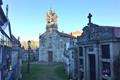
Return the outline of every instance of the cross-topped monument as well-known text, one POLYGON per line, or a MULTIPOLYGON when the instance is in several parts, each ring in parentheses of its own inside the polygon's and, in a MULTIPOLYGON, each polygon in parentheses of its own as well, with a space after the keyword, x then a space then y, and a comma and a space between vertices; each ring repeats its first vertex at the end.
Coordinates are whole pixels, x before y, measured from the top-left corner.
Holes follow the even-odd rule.
POLYGON ((89 22, 90 23, 91 23, 91 19, 92 15, 90 12, 88 16, 89 22))

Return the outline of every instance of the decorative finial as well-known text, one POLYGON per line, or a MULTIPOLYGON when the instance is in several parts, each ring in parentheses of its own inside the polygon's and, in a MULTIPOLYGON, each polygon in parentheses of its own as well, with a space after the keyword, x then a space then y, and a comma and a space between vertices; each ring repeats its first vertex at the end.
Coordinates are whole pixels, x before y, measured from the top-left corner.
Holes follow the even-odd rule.
POLYGON ((6 15, 8 18, 8 3, 6 6, 6 15))
POLYGON ((90 12, 88 15, 89 23, 91 23, 91 19, 92 15, 90 12))

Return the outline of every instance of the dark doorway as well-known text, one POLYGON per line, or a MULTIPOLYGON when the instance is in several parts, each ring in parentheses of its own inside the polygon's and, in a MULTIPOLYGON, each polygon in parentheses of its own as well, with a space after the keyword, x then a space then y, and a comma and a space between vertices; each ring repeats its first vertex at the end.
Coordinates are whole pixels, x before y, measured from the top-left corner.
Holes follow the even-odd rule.
POLYGON ((96 80, 96 67, 95 54, 89 54, 89 66, 90 76, 90 80, 96 80))
POLYGON ((48 62, 52 62, 53 60, 53 52, 52 51, 48 51, 48 62))

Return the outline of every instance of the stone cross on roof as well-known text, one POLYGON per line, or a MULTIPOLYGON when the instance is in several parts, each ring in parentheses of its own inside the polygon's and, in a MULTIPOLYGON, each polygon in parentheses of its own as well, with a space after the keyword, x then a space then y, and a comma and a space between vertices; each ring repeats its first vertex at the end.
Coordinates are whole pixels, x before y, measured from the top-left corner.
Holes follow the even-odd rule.
POLYGON ((88 16, 89 22, 90 23, 91 23, 91 19, 92 15, 90 12, 88 16))

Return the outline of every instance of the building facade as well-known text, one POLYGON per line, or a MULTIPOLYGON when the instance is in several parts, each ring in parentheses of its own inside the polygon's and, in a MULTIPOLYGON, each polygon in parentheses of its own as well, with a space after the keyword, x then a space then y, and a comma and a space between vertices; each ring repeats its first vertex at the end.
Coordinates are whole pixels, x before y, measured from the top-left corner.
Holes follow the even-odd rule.
POLYGON ((58 29, 57 19, 58 17, 56 13, 54 11, 50 10, 49 10, 47 14, 46 21, 47 25, 46 23, 46 32, 44 32, 41 36, 40 34, 39 41, 39 61, 42 62, 63 62, 64 60, 64 55, 66 43, 70 41, 71 37, 72 38, 74 37, 72 36, 62 32, 59 32, 58 29))
POLYGON ((79 61, 79 69, 78 67, 79 75, 78 80, 116 80, 115 78, 114 69, 115 69, 114 65, 114 61, 117 56, 120 52, 120 27, 106 26, 102 26, 91 23, 91 19, 92 15, 90 13, 88 17, 89 18, 89 22, 88 25, 83 28, 83 32, 82 35, 77 38, 79 50, 78 56, 79 55, 78 59, 79 61))

